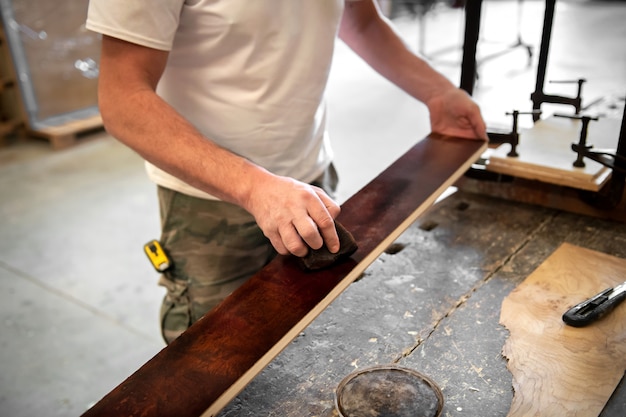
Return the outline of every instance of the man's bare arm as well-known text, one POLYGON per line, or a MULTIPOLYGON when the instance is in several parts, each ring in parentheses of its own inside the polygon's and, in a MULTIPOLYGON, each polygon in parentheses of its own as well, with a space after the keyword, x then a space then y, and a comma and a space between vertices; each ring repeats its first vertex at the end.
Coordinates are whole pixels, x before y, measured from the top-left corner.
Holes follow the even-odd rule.
POLYGON ((477 106, 465 92, 455 87, 451 82, 422 59, 411 51, 393 28, 389 21, 381 14, 373 0, 347 1, 339 32, 340 38, 375 70, 409 94, 427 105, 431 114, 431 127, 433 131, 460 136, 486 138, 486 128, 477 106))
POLYGON ((105 126, 112 135, 135 151, 148 161, 193 186, 226 201, 239 205, 254 215, 261 228, 279 253, 285 254, 290 252, 298 256, 303 256, 308 252, 305 243, 316 250, 325 242, 331 251, 337 251, 339 244, 332 219, 339 214, 339 206, 321 190, 286 177, 276 176, 246 159, 232 153, 204 137, 199 131, 156 94, 156 87, 165 67, 168 56, 167 52, 141 46, 111 37, 103 36, 99 83, 99 105, 105 126))

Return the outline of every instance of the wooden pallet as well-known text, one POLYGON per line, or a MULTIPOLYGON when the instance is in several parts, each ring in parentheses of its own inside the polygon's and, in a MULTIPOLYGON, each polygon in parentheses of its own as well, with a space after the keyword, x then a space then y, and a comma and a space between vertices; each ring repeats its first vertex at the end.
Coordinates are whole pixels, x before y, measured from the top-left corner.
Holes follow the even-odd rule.
POLYGON ((328 269, 305 273, 299 266, 296 258, 279 256, 242 286, 85 413, 84 417, 107 416, 215 416, 342 292, 450 186, 478 159, 487 146, 485 142, 447 137, 432 134, 417 144, 376 178, 342 205, 342 211, 338 219, 354 235, 359 247, 351 258, 328 269))
POLYGON ((3 27, 0 24, 0 146, 4 146, 8 137, 16 133, 20 129, 24 127, 25 115, 23 111, 15 109, 15 102, 21 102, 19 90, 16 83, 17 75, 12 64, 12 58, 6 40, 3 27))
POLYGON ((23 128, 23 123, 19 121, 15 120, 9 120, 5 121, 0 121, 0 148, 12 142, 8 138, 16 133, 19 129, 23 128))
POLYGON ((27 134, 36 137, 47 139, 55 150, 62 149, 75 145, 79 137, 88 133, 103 129, 103 123, 100 115, 96 115, 91 117, 79 120, 72 121, 58 126, 53 126, 37 129, 28 129, 27 134))

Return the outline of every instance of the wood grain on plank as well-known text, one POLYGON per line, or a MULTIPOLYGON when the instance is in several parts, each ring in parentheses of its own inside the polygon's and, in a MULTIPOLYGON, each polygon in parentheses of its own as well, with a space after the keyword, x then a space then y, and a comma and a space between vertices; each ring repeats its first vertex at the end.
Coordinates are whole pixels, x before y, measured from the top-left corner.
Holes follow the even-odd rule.
POLYGON ((573 245, 564 243, 503 301, 500 322, 511 332, 503 349, 503 355, 509 359, 508 366, 513 376, 514 396, 508 417, 547 416, 597 417, 607 402, 626 369, 626 303, 622 303, 617 309, 596 323, 583 328, 576 328, 565 325, 561 315, 572 306, 607 288, 622 283, 626 278, 626 260, 573 245))
POLYGON ((421 214, 433 204, 436 199, 464 173, 486 148, 487 143, 432 134, 417 144, 345 203, 338 219, 352 234, 360 247, 350 259, 331 268, 307 273, 299 267, 296 258, 279 256, 184 333, 84 414, 89 417, 117 415, 158 416, 214 416, 227 404, 318 315, 342 292, 421 214))

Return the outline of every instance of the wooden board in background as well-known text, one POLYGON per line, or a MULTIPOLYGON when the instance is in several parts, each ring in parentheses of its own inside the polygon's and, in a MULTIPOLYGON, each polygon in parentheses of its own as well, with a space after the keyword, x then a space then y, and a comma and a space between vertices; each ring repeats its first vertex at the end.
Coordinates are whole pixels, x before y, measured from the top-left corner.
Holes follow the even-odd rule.
POLYGON ((514 397, 508 417, 543 416, 597 417, 622 377, 626 368, 626 302, 622 304, 604 318, 586 327, 576 328, 565 325, 561 317, 567 309, 607 288, 620 284, 626 279, 626 260, 573 245, 564 243, 502 302, 500 321, 511 333, 503 349, 503 355, 509 359, 508 366, 513 375, 514 397))
POLYGON ((625 189, 620 201, 615 207, 603 209, 595 207, 583 201, 580 190, 539 181, 528 180, 523 178, 515 178, 508 182, 486 181, 463 177, 454 185, 461 190, 468 192, 516 202, 541 206, 573 213, 626 223, 626 191, 625 189))
MULTIPOLYGON (((488 170, 517 177, 570 187, 583 190, 598 191, 606 182, 610 178, 611 170, 588 158, 584 159, 586 166, 582 168, 577 168, 572 165, 578 155, 571 148, 571 143, 578 143, 580 137, 581 121, 557 117, 552 117, 538 121, 532 128, 521 130, 518 149, 519 157, 509 157, 510 145, 506 144, 500 145, 497 149, 488 151, 488 170)), ((609 118, 601 118, 597 121, 590 121, 587 139, 587 145, 593 145, 595 149, 611 149, 615 152, 619 135, 621 120, 609 118)))

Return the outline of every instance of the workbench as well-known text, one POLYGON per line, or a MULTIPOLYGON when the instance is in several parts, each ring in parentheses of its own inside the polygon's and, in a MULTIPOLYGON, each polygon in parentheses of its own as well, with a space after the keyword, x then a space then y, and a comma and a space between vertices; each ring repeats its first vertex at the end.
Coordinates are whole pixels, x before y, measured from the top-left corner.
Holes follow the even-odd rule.
MULTIPOLYGON (((288 347, 269 363, 250 362, 249 369, 262 370, 250 383, 230 385, 246 386, 233 401, 230 396, 219 416, 336 416, 333 391, 347 374, 372 365, 399 364, 426 374, 443 389, 445 400, 444 416, 476 416, 507 415, 513 397, 512 378, 501 351, 509 333, 499 322, 502 301, 564 242, 626 259, 626 225, 605 220, 562 212, 555 208, 526 205, 479 195, 459 192, 443 200, 409 228, 344 292, 329 307, 323 306, 321 315, 310 324, 290 334, 288 347)), ((195 400, 210 391, 209 385, 218 384, 242 363, 237 359, 265 338, 289 308, 287 290, 276 297, 279 313, 263 315, 263 320, 248 320, 250 315, 226 314, 233 303, 223 304, 203 322, 195 325, 181 337, 96 406, 93 415, 101 415, 111 407, 121 407, 133 403, 142 411, 160 412, 171 405, 192 408, 190 416, 207 405, 195 400), (224 332, 228 338, 241 340, 236 349, 224 349, 224 332), (240 332, 234 324, 255 323, 240 332), (207 331, 205 323, 220 323, 207 331), (189 401, 181 400, 180 393, 187 395, 189 401)), ((392 189, 378 190, 374 212, 379 216, 395 211, 389 200, 402 193, 402 185, 417 182, 403 177, 392 189)), ((293 287, 314 287, 304 276, 296 275, 298 279, 264 280, 273 274, 269 272, 251 285, 277 287, 297 282, 293 287)), ((249 302, 255 291, 237 291, 249 302)), ((280 261, 272 271, 279 272, 290 264, 280 261)), ((260 311, 277 312, 248 303, 260 311)), ((624 417, 623 407, 621 413, 601 414, 624 417)), ((380 216, 366 223, 379 224, 380 216)), ((466 40, 465 47, 475 42, 466 40)))
MULTIPOLYGON (((219 416, 325 416, 335 416, 334 391, 342 379, 353 371, 372 365, 396 364, 417 370, 433 379, 443 391, 445 402, 442 416, 506 416, 513 396, 510 373, 501 351, 509 332, 498 323, 502 300, 564 242, 626 259, 626 224, 483 196, 459 191, 439 202, 421 217, 338 298, 221 412, 219 416)), ((606 412, 603 417, 617 415, 606 412)), ((623 408, 624 394, 620 396, 623 408)))

